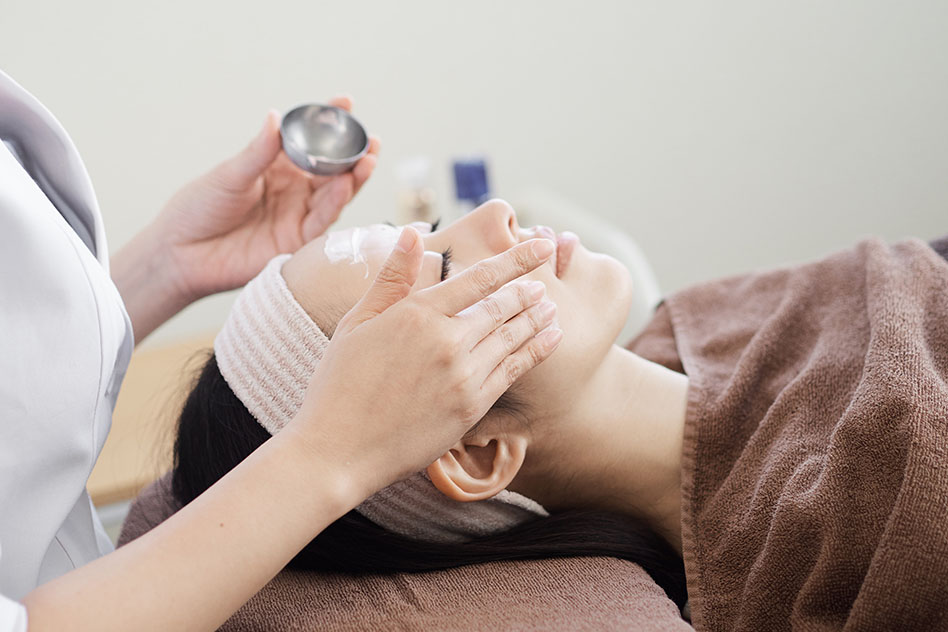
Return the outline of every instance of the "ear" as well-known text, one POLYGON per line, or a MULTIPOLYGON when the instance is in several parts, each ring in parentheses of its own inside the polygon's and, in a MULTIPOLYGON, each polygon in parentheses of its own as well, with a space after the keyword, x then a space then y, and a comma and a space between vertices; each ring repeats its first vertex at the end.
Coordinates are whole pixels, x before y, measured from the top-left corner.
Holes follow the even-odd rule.
POLYGON ((506 433, 495 435, 486 432, 461 439, 457 444, 427 468, 428 475, 436 488, 449 498, 463 502, 482 500, 490 498, 507 488, 520 470, 524 460, 528 441, 524 435, 506 433))

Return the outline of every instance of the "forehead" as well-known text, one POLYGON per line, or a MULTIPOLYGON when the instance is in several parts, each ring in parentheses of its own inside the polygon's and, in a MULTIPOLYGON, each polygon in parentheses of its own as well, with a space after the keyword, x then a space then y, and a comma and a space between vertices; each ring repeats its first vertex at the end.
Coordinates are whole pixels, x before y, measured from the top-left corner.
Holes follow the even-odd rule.
POLYGON ((393 247, 398 235, 398 230, 393 226, 377 224, 366 227, 358 227, 331 232, 323 238, 323 254, 329 264, 339 264, 358 265, 370 263, 370 259, 387 256, 393 247))
POLYGON ((371 284, 381 266, 393 248, 400 231, 396 228, 382 223, 370 226, 345 229, 329 233, 305 245, 284 266, 282 272, 289 288, 303 307, 318 324, 329 316, 337 317, 347 311, 361 297, 371 284))

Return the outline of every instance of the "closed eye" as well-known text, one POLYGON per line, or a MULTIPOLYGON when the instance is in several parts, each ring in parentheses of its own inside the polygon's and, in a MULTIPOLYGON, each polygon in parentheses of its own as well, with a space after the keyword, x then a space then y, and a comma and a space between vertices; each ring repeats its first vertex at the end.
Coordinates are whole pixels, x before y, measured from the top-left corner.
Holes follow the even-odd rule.
POLYGON ((449 247, 442 252, 442 258, 441 281, 443 281, 448 278, 451 267, 452 249, 449 247))

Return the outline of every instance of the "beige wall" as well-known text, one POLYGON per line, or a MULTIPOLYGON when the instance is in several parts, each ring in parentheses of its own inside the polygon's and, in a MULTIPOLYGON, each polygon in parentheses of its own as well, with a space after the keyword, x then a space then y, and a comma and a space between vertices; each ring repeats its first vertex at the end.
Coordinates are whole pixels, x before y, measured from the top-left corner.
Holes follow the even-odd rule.
MULTIPOLYGON (((280 108, 346 91, 356 95, 358 116, 385 142, 379 170, 344 220, 351 224, 392 216, 396 158, 421 152, 442 166, 437 183, 443 200, 451 195, 446 164, 451 155, 482 151, 491 156, 496 193, 509 196, 526 186, 546 186, 625 226, 639 240, 667 291, 700 279, 818 255, 867 234, 933 236, 948 229, 948 3, 850 0, 794 2, 554 1, 453 2, 431 0, 317 2, 311 0, 118 2, 20 2, 2 1, 0 65, 58 114, 83 153, 97 187, 113 249, 127 241, 179 184, 239 147, 254 134, 268 106, 280 108)), ((218 326, 228 298, 197 304, 159 332, 158 341, 194 335, 218 326)))

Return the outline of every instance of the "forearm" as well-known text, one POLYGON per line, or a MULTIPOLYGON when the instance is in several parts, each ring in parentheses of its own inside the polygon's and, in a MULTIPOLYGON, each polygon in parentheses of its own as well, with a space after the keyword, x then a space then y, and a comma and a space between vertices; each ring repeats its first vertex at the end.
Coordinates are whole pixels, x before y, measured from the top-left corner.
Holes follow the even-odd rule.
POLYGON ((170 248, 161 241, 154 228, 149 227, 139 233, 117 253, 111 259, 111 276, 121 295, 131 320, 137 344, 158 327, 199 297, 189 295, 174 261, 170 255, 170 248))
POLYGON ((96 561, 34 590, 24 601, 29 612, 29 630, 214 630, 276 574, 311 538, 362 500, 355 486, 339 473, 339 466, 327 463, 314 466, 313 457, 291 434, 280 434, 263 446, 188 506, 141 538, 96 561))

